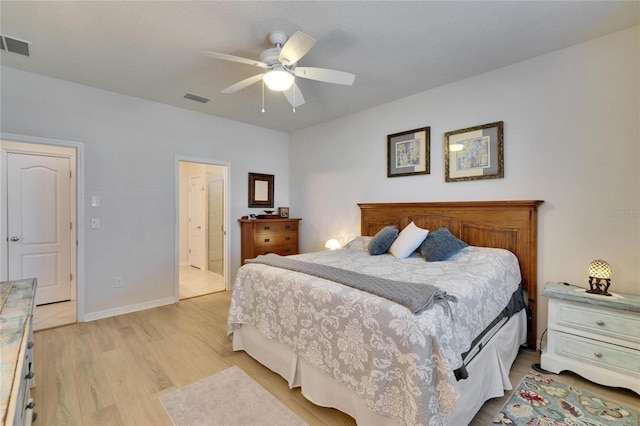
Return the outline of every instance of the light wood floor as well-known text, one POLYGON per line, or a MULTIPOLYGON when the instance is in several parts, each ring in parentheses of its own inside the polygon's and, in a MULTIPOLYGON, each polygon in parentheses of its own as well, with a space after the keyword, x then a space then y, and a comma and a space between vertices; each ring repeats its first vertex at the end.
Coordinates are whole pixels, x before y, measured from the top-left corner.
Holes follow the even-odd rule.
MULTIPOLYGON (((213 260, 210 265, 217 269, 205 271, 189 266, 180 266, 179 273, 179 298, 182 299, 190 298, 225 290, 225 282, 222 274, 222 261, 215 263, 215 265, 213 260)), ((77 319, 77 301, 68 301, 37 306, 34 312, 33 323, 34 331, 44 330, 50 328, 76 323, 77 319)))
MULTIPOLYGON (((298 389, 290 390, 284 379, 264 367, 243 352, 233 352, 227 334, 226 321, 231 293, 225 291, 181 301, 175 304, 110 318, 40 331, 34 334, 34 362, 37 386, 32 391, 38 415, 37 425, 172 425, 157 397, 164 393, 206 377, 236 364, 310 425, 355 425, 352 418, 336 410, 317 406, 307 401, 298 389)), ((574 374, 563 374, 560 380, 630 405, 639 403, 637 396, 629 391, 611 389, 590 384, 574 374)), ((516 386, 529 370, 532 363, 540 361, 537 353, 521 352, 511 372, 512 383, 516 386)), ((509 396, 488 401, 471 424, 487 426, 509 396)))

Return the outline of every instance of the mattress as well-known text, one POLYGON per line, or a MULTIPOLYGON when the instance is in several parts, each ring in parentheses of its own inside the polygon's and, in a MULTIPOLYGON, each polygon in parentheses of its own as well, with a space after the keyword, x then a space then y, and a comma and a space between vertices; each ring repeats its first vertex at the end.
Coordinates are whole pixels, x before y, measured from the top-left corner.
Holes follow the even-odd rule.
POLYGON ((403 424, 443 424, 453 411, 460 391, 453 371, 463 366, 462 354, 470 352, 474 341, 501 313, 519 287, 521 274, 515 255, 505 250, 476 247, 467 247, 445 262, 426 262, 419 254, 406 259, 396 259, 392 255, 370 256, 366 249, 367 238, 361 237, 341 250, 296 255, 296 259, 333 266, 366 274, 406 282, 431 284, 456 297, 458 301, 439 303, 416 316, 406 308, 383 298, 330 281, 308 275, 260 264, 248 264, 239 269, 229 314, 229 332, 233 333, 244 325, 251 326, 264 338, 285 347, 306 364, 344 386, 356 395, 369 411, 403 424))

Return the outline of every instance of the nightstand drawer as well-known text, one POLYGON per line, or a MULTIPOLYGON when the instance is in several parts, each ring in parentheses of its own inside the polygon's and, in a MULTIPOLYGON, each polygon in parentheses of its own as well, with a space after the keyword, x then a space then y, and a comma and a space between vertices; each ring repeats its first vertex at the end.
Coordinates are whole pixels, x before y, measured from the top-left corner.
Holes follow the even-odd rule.
POLYGON ((559 326, 564 326, 574 329, 579 329, 606 336, 612 336, 636 342, 640 342, 640 316, 633 312, 617 311, 591 307, 587 305, 564 302, 555 304, 555 323, 559 326))
POLYGON ((555 353, 562 356, 572 358, 584 362, 638 377, 640 374, 640 358, 637 351, 622 347, 563 333, 557 333, 557 341, 555 353))

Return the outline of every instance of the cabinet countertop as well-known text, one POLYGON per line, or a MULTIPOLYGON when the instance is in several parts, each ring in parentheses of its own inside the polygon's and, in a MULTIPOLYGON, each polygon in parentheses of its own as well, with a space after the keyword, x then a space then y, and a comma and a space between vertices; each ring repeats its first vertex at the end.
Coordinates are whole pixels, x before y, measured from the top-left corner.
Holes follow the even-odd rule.
POLYGON ((0 328, 2 329, 0 355, 1 362, 0 369, 2 379, 0 383, 0 407, 4 418, 6 414, 18 363, 18 358, 27 320, 32 313, 33 302, 35 297, 36 279, 26 279, 0 283, 0 328))
POLYGON ((605 296, 586 293, 587 288, 584 288, 557 282, 547 282, 541 295, 547 297, 572 301, 616 309, 636 312, 640 312, 640 295, 636 295, 619 293, 610 290, 611 296, 605 296))

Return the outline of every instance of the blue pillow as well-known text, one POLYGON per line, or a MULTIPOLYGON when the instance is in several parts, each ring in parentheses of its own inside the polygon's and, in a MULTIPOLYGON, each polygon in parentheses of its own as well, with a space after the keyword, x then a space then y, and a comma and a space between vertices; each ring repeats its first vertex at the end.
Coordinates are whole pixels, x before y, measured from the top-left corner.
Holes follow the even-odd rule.
POLYGON ((368 250, 370 255, 378 255, 386 253, 390 247, 396 239, 399 233, 398 229, 393 226, 387 226, 382 229, 373 237, 368 246, 368 250))
POLYGON ((468 246, 468 244, 457 238, 446 228, 441 228, 429 233, 419 249, 420 252, 424 257, 426 261, 441 261, 445 260, 462 249, 468 246))

